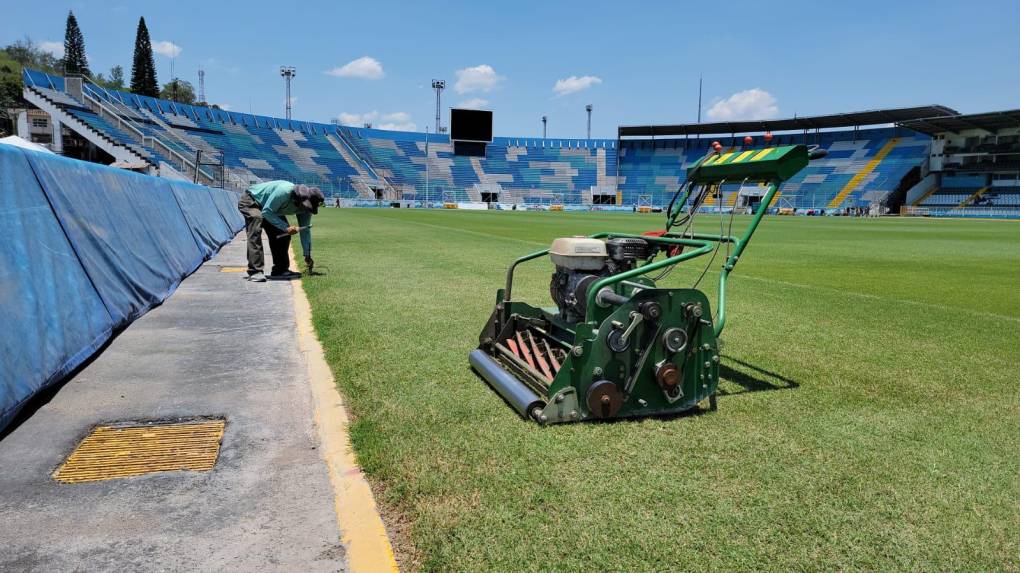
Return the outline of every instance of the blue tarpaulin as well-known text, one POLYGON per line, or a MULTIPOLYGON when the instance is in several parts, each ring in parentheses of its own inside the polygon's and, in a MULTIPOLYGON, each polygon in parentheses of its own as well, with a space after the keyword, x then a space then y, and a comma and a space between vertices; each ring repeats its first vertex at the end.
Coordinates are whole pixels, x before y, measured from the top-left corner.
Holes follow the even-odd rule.
POLYGON ((199 246, 207 256, 218 248, 234 234, 234 230, 228 228, 210 194, 210 190, 206 187, 175 181, 169 183, 195 238, 199 246))
POLYGON ((239 195, 228 192, 222 192, 220 193, 214 193, 212 197, 224 220, 231 229, 240 230, 244 225, 244 220, 237 207, 239 195))
POLYGON ((97 351, 117 331, 169 296, 181 281, 233 237, 243 224, 237 210, 225 212, 226 206, 236 204, 236 193, 146 176, 112 168, 0 145, 0 209, 8 223, 9 237, 0 243, 0 314, 5 320, 5 328, 0 330, 0 350, 4 359, 0 373, 0 429, 4 428, 30 397, 65 377, 97 351))

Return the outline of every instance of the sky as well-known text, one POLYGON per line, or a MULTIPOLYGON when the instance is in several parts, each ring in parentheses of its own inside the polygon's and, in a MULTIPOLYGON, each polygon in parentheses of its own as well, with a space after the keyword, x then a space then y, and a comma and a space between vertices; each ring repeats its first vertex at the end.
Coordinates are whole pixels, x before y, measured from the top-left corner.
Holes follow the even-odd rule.
POLYGON ((585 137, 585 104, 593 104, 592 137, 615 138, 617 125, 697 122, 699 75, 703 78, 702 120, 762 119, 857 111, 886 107, 941 104, 966 113, 1020 108, 1020 3, 1015 0, 981 2, 890 0, 751 2, 645 2, 637 0, 610 2, 361 1, 232 2, 93 0, 1 0, 0 46, 26 37, 60 54, 67 11, 73 9, 84 35, 92 72, 105 72, 121 64, 129 77, 137 19, 144 15, 154 44, 159 82, 169 81, 172 55, 176 75, 198 86, 197 70, 206 70, 206 99, 231 110, 283 117, 286 99, 280 65, 294 66, 293 118, 325 123, 337 117, 345 124, 409 130, 435 130, 435 97, 430 80, 444 79, 442 125, 447 125, 450 106, 492 109, 496 136, 541 137, 541 116, 548 116, 548 137, 585 137))

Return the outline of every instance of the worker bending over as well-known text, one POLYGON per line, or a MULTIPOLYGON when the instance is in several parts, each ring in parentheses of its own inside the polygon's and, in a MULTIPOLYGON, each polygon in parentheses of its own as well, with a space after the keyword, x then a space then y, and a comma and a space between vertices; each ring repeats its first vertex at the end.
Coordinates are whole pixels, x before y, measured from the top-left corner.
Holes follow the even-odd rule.
POLYGON ((319 188, 296 184, 287 181, 277 180, 253 185, 243 193, 238 203, 238 208, 245 221, 247 239, 248 281, 265 282, 267 278, 264 274, 264 255, 261 236, 264 228, 267 235, 272 258, 273 268, 268 278, 272 280, 288 280, 298 278, 302 275, 289 269, 289 248, 291 235, 299 233, 306 265, 312 266, 310 226, 311 217, 326 200, 319 188), (297 226, 290 225, 285 215, 296 215, 297 226))

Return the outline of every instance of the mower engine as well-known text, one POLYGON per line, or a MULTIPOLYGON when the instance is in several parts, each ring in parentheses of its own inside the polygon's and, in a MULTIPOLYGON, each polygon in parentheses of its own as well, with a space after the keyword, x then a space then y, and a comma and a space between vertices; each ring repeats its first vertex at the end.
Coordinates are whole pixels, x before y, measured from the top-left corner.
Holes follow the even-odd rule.
POLYGON ((562 316, 567 322, 576 322, 583 319, 586 311, 586 296, 588 288, 598 279, 633 269, 638 261, 650 258, 656 252, 647 241, 637 238, 616 238, 606 241, 582 237, 556 239, 551 246, 549 254, 556 268, 550 284, 550 293, 562 316))

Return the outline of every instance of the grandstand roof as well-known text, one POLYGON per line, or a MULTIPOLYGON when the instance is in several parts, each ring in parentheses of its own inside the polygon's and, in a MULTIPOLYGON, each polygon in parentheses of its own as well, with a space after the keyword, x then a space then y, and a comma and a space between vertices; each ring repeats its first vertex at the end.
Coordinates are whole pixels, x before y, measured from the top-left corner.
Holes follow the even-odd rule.
POLYGON ((1020 110, 1011 110, 965 115, 960 114, 942 117, 923 118, 900 122, 902 126, 931 135, 948 132, 956 133, 968 129, 979 129, 992 132, 1008 128, 1020 128, 1020 110))
POLYGON ((902 124, 911 120, 960 115, 957 111, 941 105, 929 105, 916 107, 884 109, 827 115, 771 120, 760 120, 690 124, 634 126, 619 126, 618 133, 619 137, 634 136, 712 135, 772 131, 786 131, 863 126, 890 123, 902 124))

